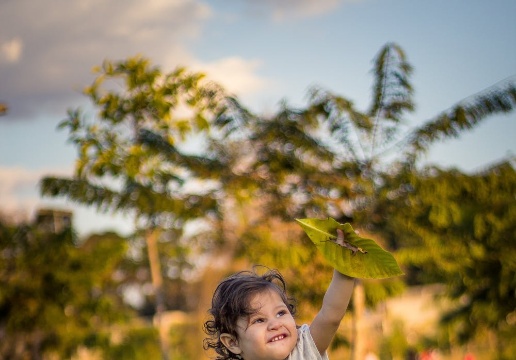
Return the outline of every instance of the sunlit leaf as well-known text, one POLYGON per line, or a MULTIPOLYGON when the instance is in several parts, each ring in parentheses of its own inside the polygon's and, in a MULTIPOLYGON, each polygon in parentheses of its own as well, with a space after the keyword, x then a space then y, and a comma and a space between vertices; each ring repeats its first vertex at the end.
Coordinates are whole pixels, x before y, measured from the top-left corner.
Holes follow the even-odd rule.
POLYGON ((343 274, 353 277, 377 279, 386 278, 403 275, 403 273, 392 254, 380 247, 374 240, 360 237, 356 233, 349 223, 341 224, 336 221, 332 218, 326 219, 296 219, 311 240, 321 252, 326 260, 337 270, 343 274), (345 241, 358 249, 356 252, 336 243, 337 233, 337 229, 341 229, 344 233, 344 237, 345 241))

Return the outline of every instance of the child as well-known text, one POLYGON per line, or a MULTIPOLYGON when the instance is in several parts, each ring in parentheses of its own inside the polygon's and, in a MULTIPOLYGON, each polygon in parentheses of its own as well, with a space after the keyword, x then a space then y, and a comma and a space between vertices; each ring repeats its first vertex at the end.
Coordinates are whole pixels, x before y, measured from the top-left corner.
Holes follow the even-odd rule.
MULTIPOLYGON (((286 295, 286 284, 280 273, 273 270, 261 275, 250 272, 241 272, 231 276, 222 281, 215 291, 210 312, 214 319, 204 323, 204 330, 211 337, 204 340, 204 349, 213 348, 218 354, 217 360, 243 359, 248 360, 291 360, 328 359, 326 352, 336 332, 348 306, 355 280, 334 270, 333 277, 324 297, 322 307, 310 325, 296 326, 294 318, 295 310, 294 302, 286 295)), ((343 233, 338 229, 338 237, 343 240, 343 233)))

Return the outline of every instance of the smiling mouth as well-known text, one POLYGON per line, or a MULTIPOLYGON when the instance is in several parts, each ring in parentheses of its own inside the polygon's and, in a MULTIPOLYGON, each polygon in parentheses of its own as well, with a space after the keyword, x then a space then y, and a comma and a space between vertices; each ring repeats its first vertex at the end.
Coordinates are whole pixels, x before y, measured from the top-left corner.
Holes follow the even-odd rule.
POLYGON ((273 342, 281 340, 285 338, 287 336, 283 334, 276 336, 272 338, 269 342, 273 342))

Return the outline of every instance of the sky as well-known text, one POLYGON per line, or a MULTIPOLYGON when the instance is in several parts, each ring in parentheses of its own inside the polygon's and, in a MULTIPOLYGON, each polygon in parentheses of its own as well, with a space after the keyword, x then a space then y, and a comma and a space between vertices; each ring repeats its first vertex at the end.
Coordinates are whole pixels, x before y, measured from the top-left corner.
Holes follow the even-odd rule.
MULTIPOLYGON (((74 227, 81 236, 110 229, 127 235, 133 227, 130 217, 97 213, 95 209, 82 207, 62 200, 43 198, 39 195, 38 182, 44 176, 72 176, 76 150, 67 140, 66 131, 57 130, 57 123, 66 118, 67 110, 88 106, 87 98, 80 91, 94 79, 91 69, 106 60, 122 60, 140 53, 167 72, 179 66, 206 73, 209 78, 220 83, 256 113, 272 113, 283 100, 294 106, 304 105, 309 87, 320 86, 352 100, 360 110, 365 110, 369 104, 373 79, 371 72, 373 59, 384 44, 394 42, 401 46, 414 68, 413 81, 416 111, 407 117, 407 128, 420 125, 456 103, 500 82, 516 80, 516 0, 438 0, 430 1, 394 0, 120 0, 0 0, 0 102, 8 105, 8 113, 0 117, 0 213, 17 218, 32 219, 37 208, 56 207, 74 211, 74 227)), ((433 146, 424 161, 429 164, 471 172, 516 153, 516 111, 505 115, 493 116, 460 137, 433 146)))

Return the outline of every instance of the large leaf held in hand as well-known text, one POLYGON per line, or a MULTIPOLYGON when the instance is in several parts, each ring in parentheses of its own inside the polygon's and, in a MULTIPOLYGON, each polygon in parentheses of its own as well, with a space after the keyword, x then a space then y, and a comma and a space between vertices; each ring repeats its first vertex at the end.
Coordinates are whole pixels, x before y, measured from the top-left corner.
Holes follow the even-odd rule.
POLYGON ((349 223, 341 224, 331 218, 325 220, 317 219, 296 219, 302 227, 311 240, 329 263, 337 270, 343 274, 357 278, 365 278, 378 279, 404 275, 392 254, 384 250, 373 240, 361 237, 357 235, 352 227, 349 223), (344 234, 344 240, 354 247, 359 248, 366 253, 359 251, 354 252, 351 250, 336 243, 337 235, 337 229, 341 229, 344 234))

